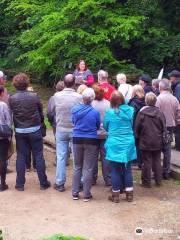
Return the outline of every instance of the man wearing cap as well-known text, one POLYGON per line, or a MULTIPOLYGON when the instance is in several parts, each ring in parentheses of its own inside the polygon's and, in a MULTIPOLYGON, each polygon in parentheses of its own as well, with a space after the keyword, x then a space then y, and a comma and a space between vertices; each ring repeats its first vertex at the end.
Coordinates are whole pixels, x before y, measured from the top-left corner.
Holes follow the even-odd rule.
MULTIPOLYGON (((171 86, 173 93, 173 94, 178 100, 180 104, 180 72, 176 70, 174 70, 168 74, 169 77, 171 82, 171 86)), ((176 126, 174 131, 175 135, 175 146, 176 150, 180 151, 180 123, 178 122, 176 126)), ((180 105, 179 107, 179 116, 180 114, 180 105)))
POLYGON ((141 85, 144 90, 145 94, 147 94, 149 92, 153 92, 153 89, 151 85, 151 81, 152 81, 151 77, 147 74, 143 74, 143 75, 139 77, 139 85, 141 85))
POLYGON ((0 87, 1 85, 4 89, 4 95, 2 101, 8 104, 9 95, 6 88, 4 87, 6 82, 6 78, 5 74, 1 71, 0 72, 0 87))

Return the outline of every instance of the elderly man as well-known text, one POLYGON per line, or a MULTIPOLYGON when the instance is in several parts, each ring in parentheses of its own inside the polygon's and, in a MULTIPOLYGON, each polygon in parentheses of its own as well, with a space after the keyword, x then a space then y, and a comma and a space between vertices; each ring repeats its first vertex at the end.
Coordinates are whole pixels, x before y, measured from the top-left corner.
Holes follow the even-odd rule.
MULTIPOLYGON (((169 77, 172 84, 171 86, 173 93, 173 94, 178 100, 180 104, 180 72, 176 70, 173 70, 172 72, 168 74, 169 77)), ((180 151, 180 122, 175 128, 174 132, 175 134, 175 146, 176 150, 180 151)))
POLYGON ((151 78, 148 74, 145 74, 139 77, 139 85, 141 85, 144 90, 145 94, 147 94, 149 92, 153 92, 153 89, 151 83, 152 79, 151 78))
POLYGON ((66 164, 68 156, 69 143, 72 143, 72 131, 73 129, 71 109, 76 105, 82 102, 82 96, 79 94, 75 92, 74 88, 75 84, 75 80, 73 74, 69 74, 65 76, 64 80, 64 84, 65 88, 60 92, 55 93, 54 98, 55 107, 56 121, 56 143, 57 159, 56 176, 54 188, 58 191, 61 192, 65 191, 65 187, 64 187, 66 180, 66 164))
MULTIPOLYGON (((172 137, 174 127, 176 126, 176 122, 178 122, 179 121, 178 116, 179 103, 177 99, 170 93, 171 87, 170 81, 167 79, 162 79, 159 84, 160 95, 157 98, 156 106, 159 107, 160 111, 164 114, 166 121, 166 125, 169 135, 172 137)), ((163 149, 164 158, 163 161, 163 178, 167 180, 169 179, 170 170, 171 150, 171 142, 170 142, 164 146, 163 149)))
POLYGON ((115 89, 114 86, 108 83, 108 72, 104 71, 105 70, 100 70, 98 73, 98 81, 100 85, 104 91, 104 98, 110 101, 111 97, 112 94, 115 89))

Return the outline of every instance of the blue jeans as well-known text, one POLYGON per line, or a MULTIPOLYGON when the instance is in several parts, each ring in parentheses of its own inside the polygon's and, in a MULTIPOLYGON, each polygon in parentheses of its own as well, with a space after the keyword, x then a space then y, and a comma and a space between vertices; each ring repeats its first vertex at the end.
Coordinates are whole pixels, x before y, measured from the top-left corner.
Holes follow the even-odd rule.
POLYGON ((117 191, 122 190, 128 188, 132 188, 133 186, 133 178, 131 168, 131 164, 129 161, 125 166, 125 163, 122 163, 111 161, 111 176, 112 186, 112 190, 117 191))
POLYGON ((43 140, 41 132, 41 130, 39 130, 33 133, 15 133, 16 143, 17 158, 16 165, 17 176, 16 181, 16 186, 21 187, 23 187, 25 183, 25 177, 26 161, 29 156, 29 153, 32 149, 32 153, 35 159, 37 172, 39 180, 41 186, 43 186, 47 184, 47 177, 45 171, 45 162, 43 154, 43 140))
POLYGON ((69 143, 72 147, 72 132, 61 132, 58 130, 56 130, 56 147, 57 161, 56 172, 56 176, 55 183, 58 185, 64 185, 66 181, 66 163, 68 159, 69 153, 69 143))

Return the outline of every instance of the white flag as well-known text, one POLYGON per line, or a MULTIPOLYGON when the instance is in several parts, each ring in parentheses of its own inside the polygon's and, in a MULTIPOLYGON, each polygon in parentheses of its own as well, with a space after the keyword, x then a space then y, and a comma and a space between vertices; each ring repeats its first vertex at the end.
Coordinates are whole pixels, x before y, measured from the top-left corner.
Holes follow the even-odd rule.
POLYGON ((159 80, 161 80, 163 76, 164 70, 164 66, 160 71, 158 77, 159 80))

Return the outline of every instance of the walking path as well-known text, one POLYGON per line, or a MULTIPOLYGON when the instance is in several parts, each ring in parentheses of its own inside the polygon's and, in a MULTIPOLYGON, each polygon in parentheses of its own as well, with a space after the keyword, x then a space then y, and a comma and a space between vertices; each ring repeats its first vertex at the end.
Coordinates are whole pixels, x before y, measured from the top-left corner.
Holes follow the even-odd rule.
MULTIPOLYGON (((67 168, 67 178, 66 191, 62 193, 55 191, 53 187, 45 191, 40 191, 37 176, 35 172, 30 172, 26 174, 26 183, 24 192, 19 192, 14 189, 16 175, 15 170, 15 154, 10 162, 10 168, 13 169, 13 173, 7 175, 7 182, 9 186, 9 190, 5 192, 0 193, 0 227, 6 232, 6 236, 5 240, 38 240, 46 236, 50 236, 60 232, 66 235, 82 236, 90 240, 176 240, 180 239, 180 216, 179 212, 180 194, 180 186, 173 180, 163 182, 163 187, 159 188, 155 187, 151 189, 144 189, 139 186, 140 180, 140 171, 134 171, 134 203, 129 203, 125 201, 125 196, 121 196, 121 200, 119 204, 115 204, 107 200, 110 193, 110 189, 104 186, 101 171, 100 171, 97 185, 92 188, 93 201, 86 203, 81 200, 75 201, 72 200, 71 192, 72 172, 72 163, 67 168), (143 229, 143 236, 136 235, 135 230, 138 226, 143 229)), ((55 167, 53 166, 55 154, 48 150, 44 150, 47 167, 47 174, 50 181, 54 184, 55 172, 55 167)))

